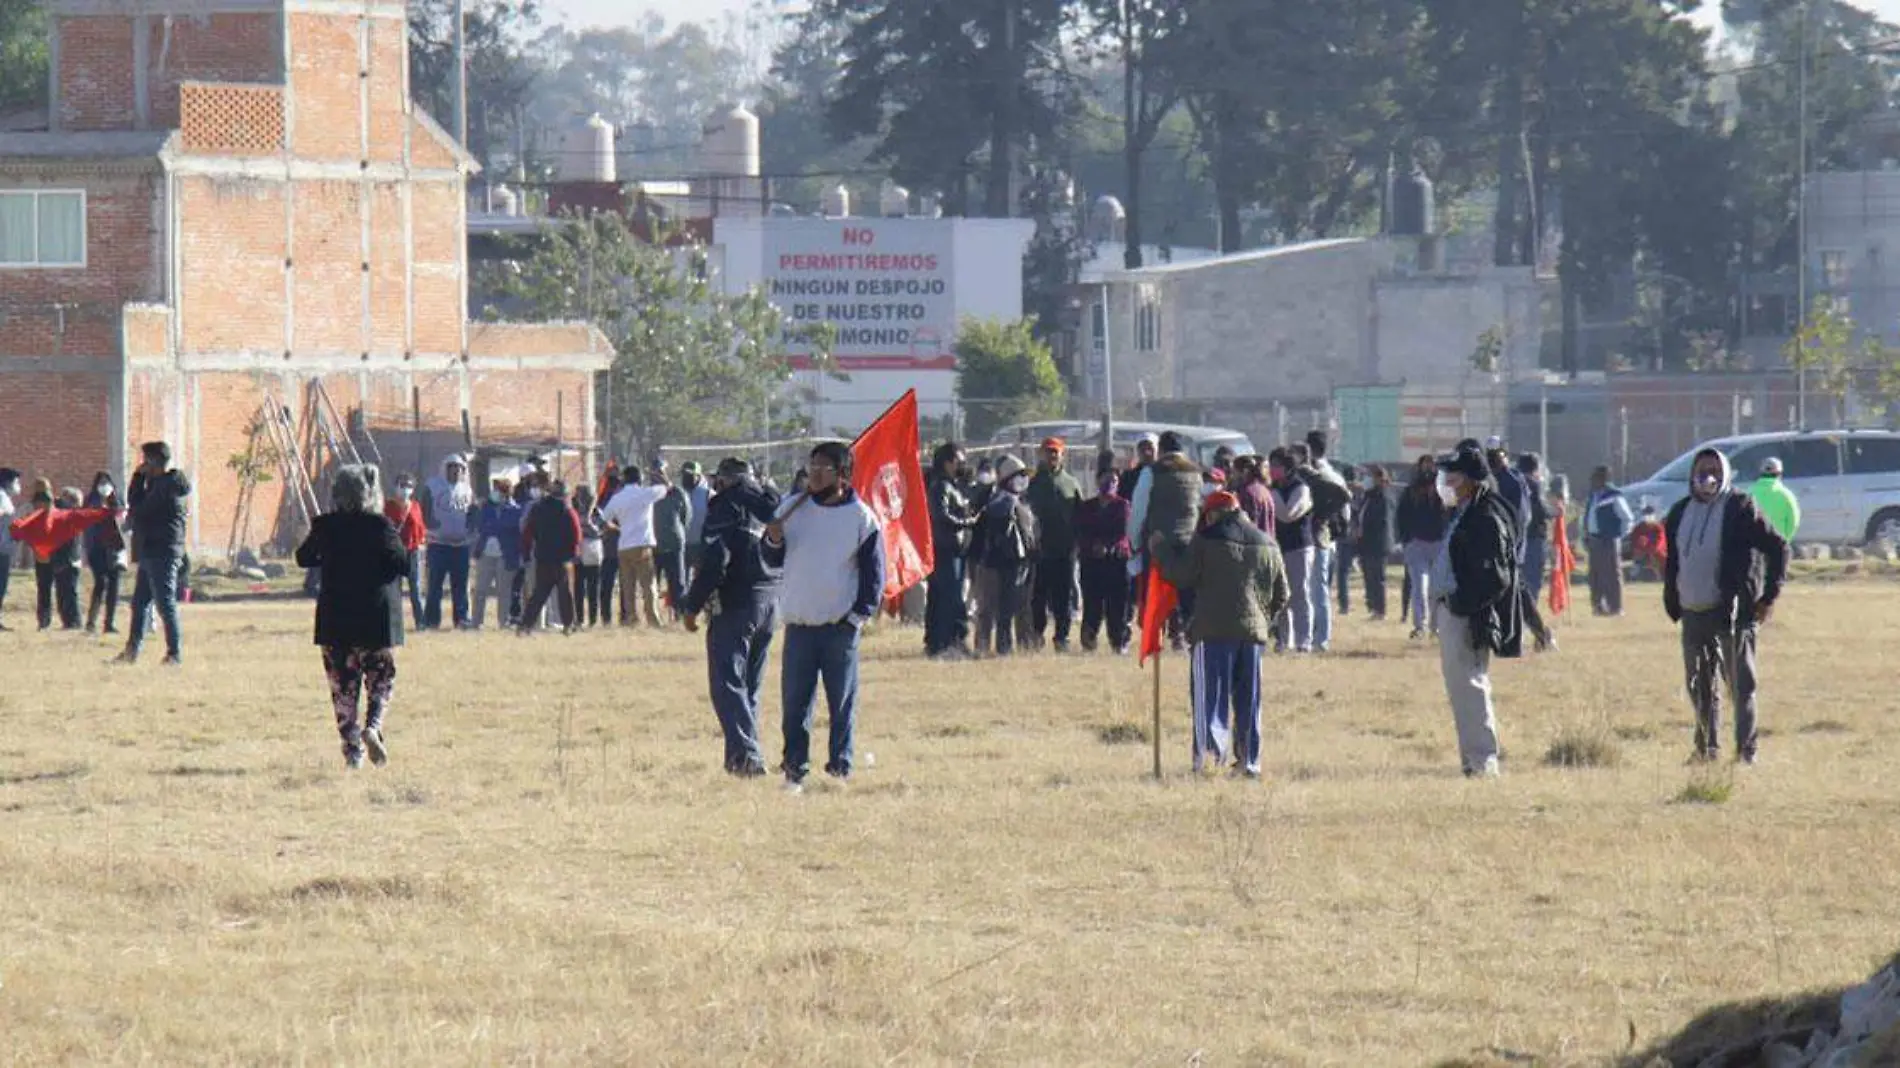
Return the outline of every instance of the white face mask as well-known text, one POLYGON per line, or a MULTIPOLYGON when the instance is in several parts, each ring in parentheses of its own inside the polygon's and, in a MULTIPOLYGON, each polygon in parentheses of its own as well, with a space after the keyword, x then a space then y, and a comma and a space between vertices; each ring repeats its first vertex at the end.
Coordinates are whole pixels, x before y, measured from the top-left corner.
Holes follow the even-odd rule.
POLYGON ((531 489, 530 490, 528 495, 530 500, 538 501, 544 496, 543 491, 537 488, 531 489))
POLYGON ((1436 489, 1441 500, 1447 507, 1456 508, 1461 504, 1457 493, 1448 483, 1442 471, 1436 478, 1436 489))
POLYGON ((410 499, 413 495, 413 487, 407 486, 398 486, 395 491, 398 498, 405 501, 410 499))
POLYGON ((110 485, 102 485, 96 488, 96 492, 103 498, 111 498, 114 494, 114 487, 110 485))
POLYGON ((1008 483, 1008 488, 1010 492, 1019 494, 1025 491, 1029 481, 1028 477, 1022 474, 1018 474, 1011 477, 1008 483))
POLYGON ((977 478, 977 482, 981 485, 991 485, 996 481, 996 477, 993 471, 986 470, 978 473, 977 478))

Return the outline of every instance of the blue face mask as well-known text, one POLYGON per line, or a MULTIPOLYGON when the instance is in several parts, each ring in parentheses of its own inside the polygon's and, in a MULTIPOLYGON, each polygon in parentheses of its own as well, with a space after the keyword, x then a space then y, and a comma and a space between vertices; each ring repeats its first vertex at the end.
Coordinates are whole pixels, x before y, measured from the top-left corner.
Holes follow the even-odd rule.
POLYGON ((489 498, 492 503, 499 504, 503 503, 507 497, 499 490, 495 490, 490 493, 489 498))

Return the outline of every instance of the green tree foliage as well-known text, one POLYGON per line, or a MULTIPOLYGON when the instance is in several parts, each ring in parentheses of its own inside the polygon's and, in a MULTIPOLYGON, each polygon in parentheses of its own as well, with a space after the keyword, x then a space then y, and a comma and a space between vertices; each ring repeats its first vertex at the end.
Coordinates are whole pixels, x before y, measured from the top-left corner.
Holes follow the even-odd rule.
POLYGON ((626 444, 621 455, 648 456, 670 444, 744 437, 786 384, 793 370, 786 354, 792 343, 815 352, 821 366, 827 361, 829 338, 819 331, 787 336, 778 309, 758 290, 727 296, 710 282, 704 248, 658 248, 637 239, 619 216, 600 213, 551 230, 518 260, 489 266, 478 286, 501 295, 501 303, 529 321, 588 321, 596 324, 612 339, 616 355, 602 395, 611 394, 614 445, 626 444))
POLYGON ((811 177, 774 179, 773 198, 807 211, 819 210, 825 191, 843 184, 857 205, 873 204, 879 184, 866 162, 874 145, 868 138, 834 141, 828 117, 829 101, 836 95, 844 74, 843 47, 845 27, 822 17, 815 9, 788 17, 786 37, 776 52, 760 99, 762 164, 766 173, 776 175, 807 175, 811 177))
MULTIPOLYGON (((528 38, 541 19, 537 0, 470 0, 465 4, 464 35, 467 64, 467 94, 468 150, 484 164, 511 153, 517 140, 527 129, 525 112, 539 69, 526 48, 528 38)), ((454 107, 453 0, 411 0, 409 7, 410 95, 446 128, 451 126, 454 107)))
POLYGON ((1070 4, 1065 0, 815 0, 811 9, 820 20, 840 28, 844 70, 827 112, 833 135, 843 141, 866 137, 874 143, 873 158, 890 168, 893 178, 914 190, 941 192, 947 214, 1013 215, 1015 166, 1035 143, 1057 140, 1074 105, 1061 36, 1070 4), (980 201, 970 192, 980 173, 983 181, 980 201))
POLYGON ((44 102, 47 98, 48 74, 47 28, 44 7, 35 0, 0 0, 0 113, 15 107, 44 102))
POLYGON ((1784 356, 1792 367, 1806 375, 1810 387, 1831 400, 1833 407, 1831 423, 1842 422, 1846 402, 1854 387, 1857 360, 1867 353, 1865 347, 1856 343, 1856 324, 1845 306, 1829 297, 1816 297, 1800 327, 1784 346, 1784 356))
POLYGON ((957 393, 966 413, 966 436, 973 441, 986 438, 998 428, 1020 422, 1059 417, 1065 412, 1067 392, 1048 346, 1037 338, 1028 320, 1009 323, 972 320, 963 325, 953 348, 959 364, 957 393))

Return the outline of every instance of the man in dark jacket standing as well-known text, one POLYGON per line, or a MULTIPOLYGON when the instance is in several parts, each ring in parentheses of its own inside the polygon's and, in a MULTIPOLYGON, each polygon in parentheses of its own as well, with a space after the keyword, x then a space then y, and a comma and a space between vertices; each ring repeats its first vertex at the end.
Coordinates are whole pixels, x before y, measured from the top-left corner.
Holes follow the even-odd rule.
POLYGON ((1585 507, 1584 528, 1589 583, 1594 613, 1599 616, 1621 616, 1623 609, 1624 582, 1621 558, 1621 545, 1635 524, 1633 512, 1623 491, 1611 483, 1609 468, 1600 466, 1593 471, 1591 478, 1591 494, 1585 507))
POLYGON ((129 483, 127 498, 137 569, 132 613, 126 646, 116 661, 129 664, 137 661, 155 604, 165 635, 167 651, 164 664, 181 664, 181 644, 177 606, 180 565, 184 551, 191 484, 185 473, 171 468, 171 451, 165 442, 150 442, 141 446, 142 462, 129 483))
POLYGON ((1696 713, 1695 760, 1713 761, 1720 756, 1719 734, 1723 686, 1729 689, 1734 704, 1737 760, 1752 766, 1757 756, 1756 662, 1758 629, 1770 621, 1787 572, 1791 546, 1764 516, 1749 495, 1733 491, 1728 458, 1716 449, 1703 449, 1693 461, 1690 496, 1673 506, 1666 520, 1665 609, 1671 620, 1680 624, 1688 691, 1696 713))
POLYGON ((777 494, 760 486, 746 460, 728 457, 716 468, 693 579, 680 608, 687 631, 697 631, 699 614, 708 611, 707 642, 711 698, 725 741, 724 769, 730 774, 747 778, 763 776, 767 769, 759 735, 760 695, 777 616, 776 593, 782 572, 766 561, 760 540, 781 505, 777 494))
POLYGON ((532 594, 520 619, 520 633, 530 633, 551 595, 555 596, 565 633, 572 635, 579 630, 579 618, 568 577, 568 565, 578 557, 582 534, 580 517, 570 505, 567 486, 562 480, 550 483, 547 495, 537 499, 524 520, 522 556, 534 566, 532 594))
POLYGON ((977 520, 956 476, 967 460, 962 447, 952 441, 939 446, 934 455, 927 488, 928 504, 932 521, 935 563, 927 584, 925 655, 970 657, 968 605, 964 595, 966 556, 970 532, 977 520))
POLYGON ((1291 592, 1275 539, 1254 527, 1242 514, 1236 496, 1220 490, 1207 498, 1205 524, 1189 542, 1171 542, 1158 533, 1149 542, 1164 578, 1182 590, 1197 591, 1196 608, 1189 630, 1192 647, 1191 691, 1194 709, 1193 768, 1201 773, 1210 757, 1216 769, 1227 759, 1230 705, 1236 776, 1260 777, 1261 660, 1275 618, 1285 609, 1291 592))
POLYGON ((1440 458, 1439 468, 1456 503, 1441 552, 1431 568, 1430 589, 1441 651, 1441 668, 1456 727, 1462 767, 1467 777, 1498 776, 1498 744, 1489 668, 1493 655, 1511 658, 1520 655, 1522 639, 1517 586, 1518 572, 1514 516, 1499 494, 1482 451, 1468 442, 1453 453, 1440 458))
POLYGON ((1066 444, 1059 438, 1047 438, 1042 444, 1038 471, 1028 487, 1026 501, 1035 516, 1040 536, 1039 554, 1035 569, 1031 624, 1038 644, 1042 642, 1052 616, 1054 625, 1054 647, 1057 652, 1067 652, 1075 607, 1073 602, 1076 580, 1075 512, 1082 498, 1080 483, 1066 470, 1066 444))
POLYGON ((1126 532, 1130 504, 1119 495, 1119 480, 1112 469, 1100 474, 1097 495, 1077 507, 1076 536, 1083 591, 1083 615, 1081 639, 1083 651, 1094 652, 1104 623, 1107 629, 1110 645, 1117 656, 1126 654, 1130 638, 1130 619, 1126 604, 1129 590, 1127 566, 1131 551, 1126 532))
POLYGON ((1365 601, 1370 618, 1376 621, 1384 619, 1386 614, 1386 565, 1393 546, 1393 505, 1390 495, 1388 475, 1383 467, 1369 464, 1365 469, 1367 484, 1365 495, 1353 517, 1358 549, 1358 560, 1365 589, 1365 601))
MULTIPOLYGON (((655 542, 654 563, 663 598, 669 613, 677 615, 685 592, 688 537, 692 522, 693 505, 689 492, 680 485, 669 485, 665 495, 654 505, 652 518, 655 542)), ((666 467, 661 463, 655 469, 664 473, 666 467)))

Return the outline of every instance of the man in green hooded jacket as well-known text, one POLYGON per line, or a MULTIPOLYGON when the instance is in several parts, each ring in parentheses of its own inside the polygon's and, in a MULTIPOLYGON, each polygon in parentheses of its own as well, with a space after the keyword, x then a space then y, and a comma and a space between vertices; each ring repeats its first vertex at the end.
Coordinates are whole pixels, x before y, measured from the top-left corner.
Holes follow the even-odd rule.
POLYGON ((1786 486, 1783 480, 1783 466, 1779 458, 1771 457, 1763 462, 1759 478, 1752 486, 1750 494, 1763 514, 1783 539, 1791 543, 1795 540, 1801 517, 1800 505, 1794 492, 1786 486))

